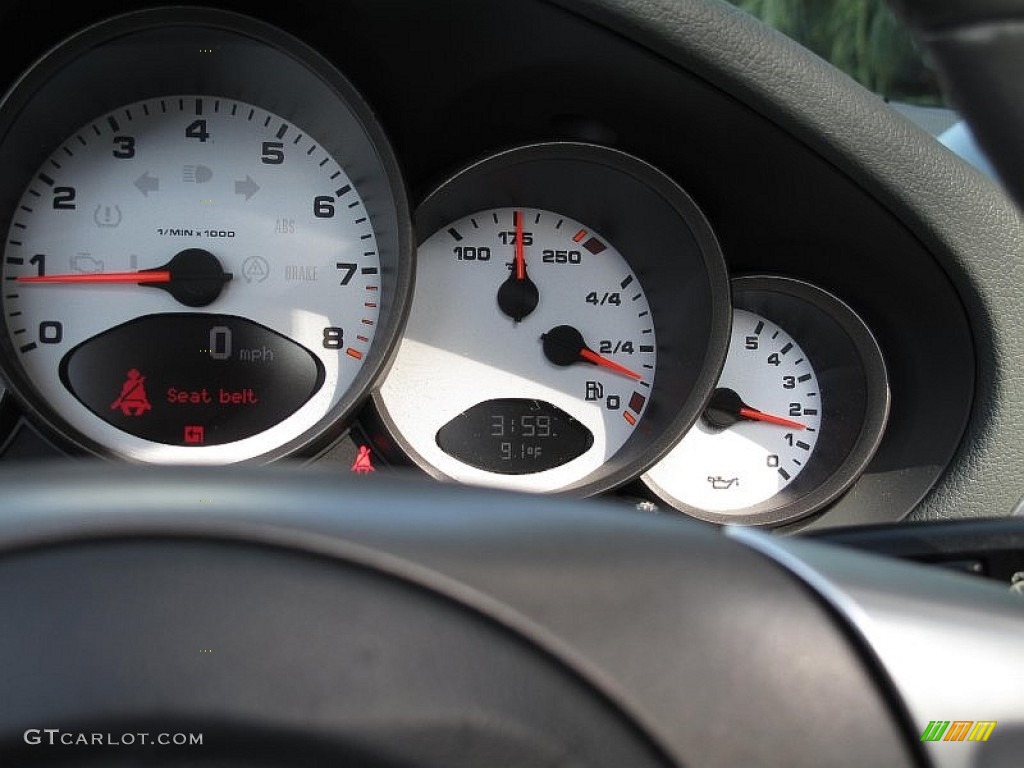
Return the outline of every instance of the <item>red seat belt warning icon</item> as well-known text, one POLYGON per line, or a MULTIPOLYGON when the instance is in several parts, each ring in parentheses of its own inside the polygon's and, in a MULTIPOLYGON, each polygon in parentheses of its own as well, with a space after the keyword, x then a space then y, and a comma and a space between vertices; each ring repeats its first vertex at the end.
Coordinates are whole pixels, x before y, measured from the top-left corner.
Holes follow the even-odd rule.
POLYGON ((351 471, 358 474, 368 474, 374 471, 371 458, 370 449, 364 445, 359 447, 357 456, 351 468, 351 471))
POLYGON ((127 377, 122 386, 121 393, 111 405, 111 409, 120 408, 124 416, 140 416, 152 409, 144 388, 145 377, 136 369, 132 369, 127 372, 127 377))

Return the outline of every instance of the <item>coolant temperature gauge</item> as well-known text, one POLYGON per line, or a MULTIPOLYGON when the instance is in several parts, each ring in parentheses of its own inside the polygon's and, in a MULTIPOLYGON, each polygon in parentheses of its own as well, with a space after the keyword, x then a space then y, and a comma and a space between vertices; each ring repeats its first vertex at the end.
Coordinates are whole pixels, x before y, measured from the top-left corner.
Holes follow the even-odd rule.
POLYGON ((870 332, 850 308, 831 295, 806 283, 782 278, 758 277, 733 280, 734 313, 729 351, 720 379, 700 419, 674 449, 644 475, 644 483, 661 499, 677 509, 714 522, 777 524, 811 513, 834 499, 858 477, 880 441, 888 409, 888 390, 882 357, 870 332))

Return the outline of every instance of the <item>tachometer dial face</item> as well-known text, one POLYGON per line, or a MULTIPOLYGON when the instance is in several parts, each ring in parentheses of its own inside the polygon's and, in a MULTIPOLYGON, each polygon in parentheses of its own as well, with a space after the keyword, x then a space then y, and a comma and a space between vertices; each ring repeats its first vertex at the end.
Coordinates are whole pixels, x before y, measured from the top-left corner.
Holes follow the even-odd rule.
POLYGON ((405 337, 380 393, 394 425, 425 460, 447 475, 468 483, 512 486, 540 491, 555 490, 597 469, 621 448, 643 416, 655 377, 657 343, 650 306, 637 278, 615 246, 586 224, 556 212, 526 208, 480 210, 451 223, 420 245, 416 296, 405 337))
POLYGON ((824 507, 852 484, 867 464, 881 439, 888 411, 889 395, 884 363, 870 331, 851 309, 830 294, 800 281, 776 277, 746 277, 733 280, 734 319, 728 357, 719 382, 700 419, 678 445, 642 476, 645 484, 659 498, 679 510, 711 521, 766 525, 790 522, 824 507))
MULTIPOLYGON (((171 92, 128 102, 72 126, 33 171, 12 208, 3 261, 5 327, 15 383, 42 416, 87 447, 152 462, 218 463, 271 457, 307 447, 345 417, 382 364, 401 311, 396 301, 408 274, 402 263, 401 192, 377 128, 345 81, 301 48, 282 49, 274 31, 230 17, 252 33, 276 36, 274 43, 205 26, 222 15, 159 16, 173 25, 156 35, 153 14, 138 14, 128 39, 145 48, 150 33, 157 36, 146 61, 172 55, 194 41, 193 58, 165 77, 187 85, 206 79, 215 91, 171 92), (263 68, 284 64, 259 101, 237 98, 203 56, 263 68), (290 102, 287 113, 270 105, 290 102)), ((52 97, 77 79, 84 89, 98 76, 67 52, 68 67, 42 86, 52 97)), ((101 65, 114 55, 100 43, 72 40, 68 49, 84 46, 101 65)), ((10 125, 1 152, 9 152, 31 111, 10 125)), ((127 23, 125 17, 111 23, 111 37, 127 23)))
POLYGON ((727 300, 722 262, 702 216, 680 190, 640 160, 590 145, 555 144, 521 148, 490 158, 460 173, 426 200, 417 215, 423 239, 418 252, 416 290, 406 331, 389 374, 373 399, 381 419, 379 444, 392 440, 397 450, 435 476, 467 483, 538 492, 595 492, 635 473, 692 422, 718 368, 727 335, 727 300), (665 409, 665 391, 685 392, 689 398, 682 411, 665 409), (665 344, 676 353, 666 361, 658 351, 665 344))

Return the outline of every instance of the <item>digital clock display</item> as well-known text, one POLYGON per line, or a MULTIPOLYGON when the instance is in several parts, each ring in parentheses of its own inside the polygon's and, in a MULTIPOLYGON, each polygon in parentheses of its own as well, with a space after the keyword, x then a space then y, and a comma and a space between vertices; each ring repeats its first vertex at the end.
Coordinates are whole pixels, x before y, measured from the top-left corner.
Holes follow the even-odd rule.
POLYGON ((554 405, 537 399, 504 398, 482 402, 455 417, 437 432, 436 442, 443 451, 456 459, 476 468, 496 473, 513 475, 535 473, 563 465, 583 454, 593 445, 593 434, 582 423, 554 405))

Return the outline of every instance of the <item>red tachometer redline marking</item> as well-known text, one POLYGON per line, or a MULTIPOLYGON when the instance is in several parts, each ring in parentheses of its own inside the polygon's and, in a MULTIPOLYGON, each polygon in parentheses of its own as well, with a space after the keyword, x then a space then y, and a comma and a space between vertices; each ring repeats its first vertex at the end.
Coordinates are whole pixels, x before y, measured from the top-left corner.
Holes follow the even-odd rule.
POLYGON ((147 272, 103 273, 71 274, 32 276, 18 276, 17 283, 59 283, 116 284, 165 283, 171 282, 171 271, 154 271, 147 272))
POLYGON ((635 426, 636 422, 636 418, 632 414, 627 411, 623 411, 623 417, 631 426, 635 426))
POLYGON ((752 408, 742 407, 739 411, 739 416, 746 419, 758 421, 801 430, 806 429, 805 425, 795 421, 781 417, 765 413, 752 408))
POLYGON ((585 348, 580 350, 579 355, 583 359, 637 380, 642 379, 641 375, 611 360, 596 353, 589 349, 585 348))
POLYGON ((363 356, 361 352, 353 348, 346 349, 346 354, 355 359, 361 360, 363 356))

